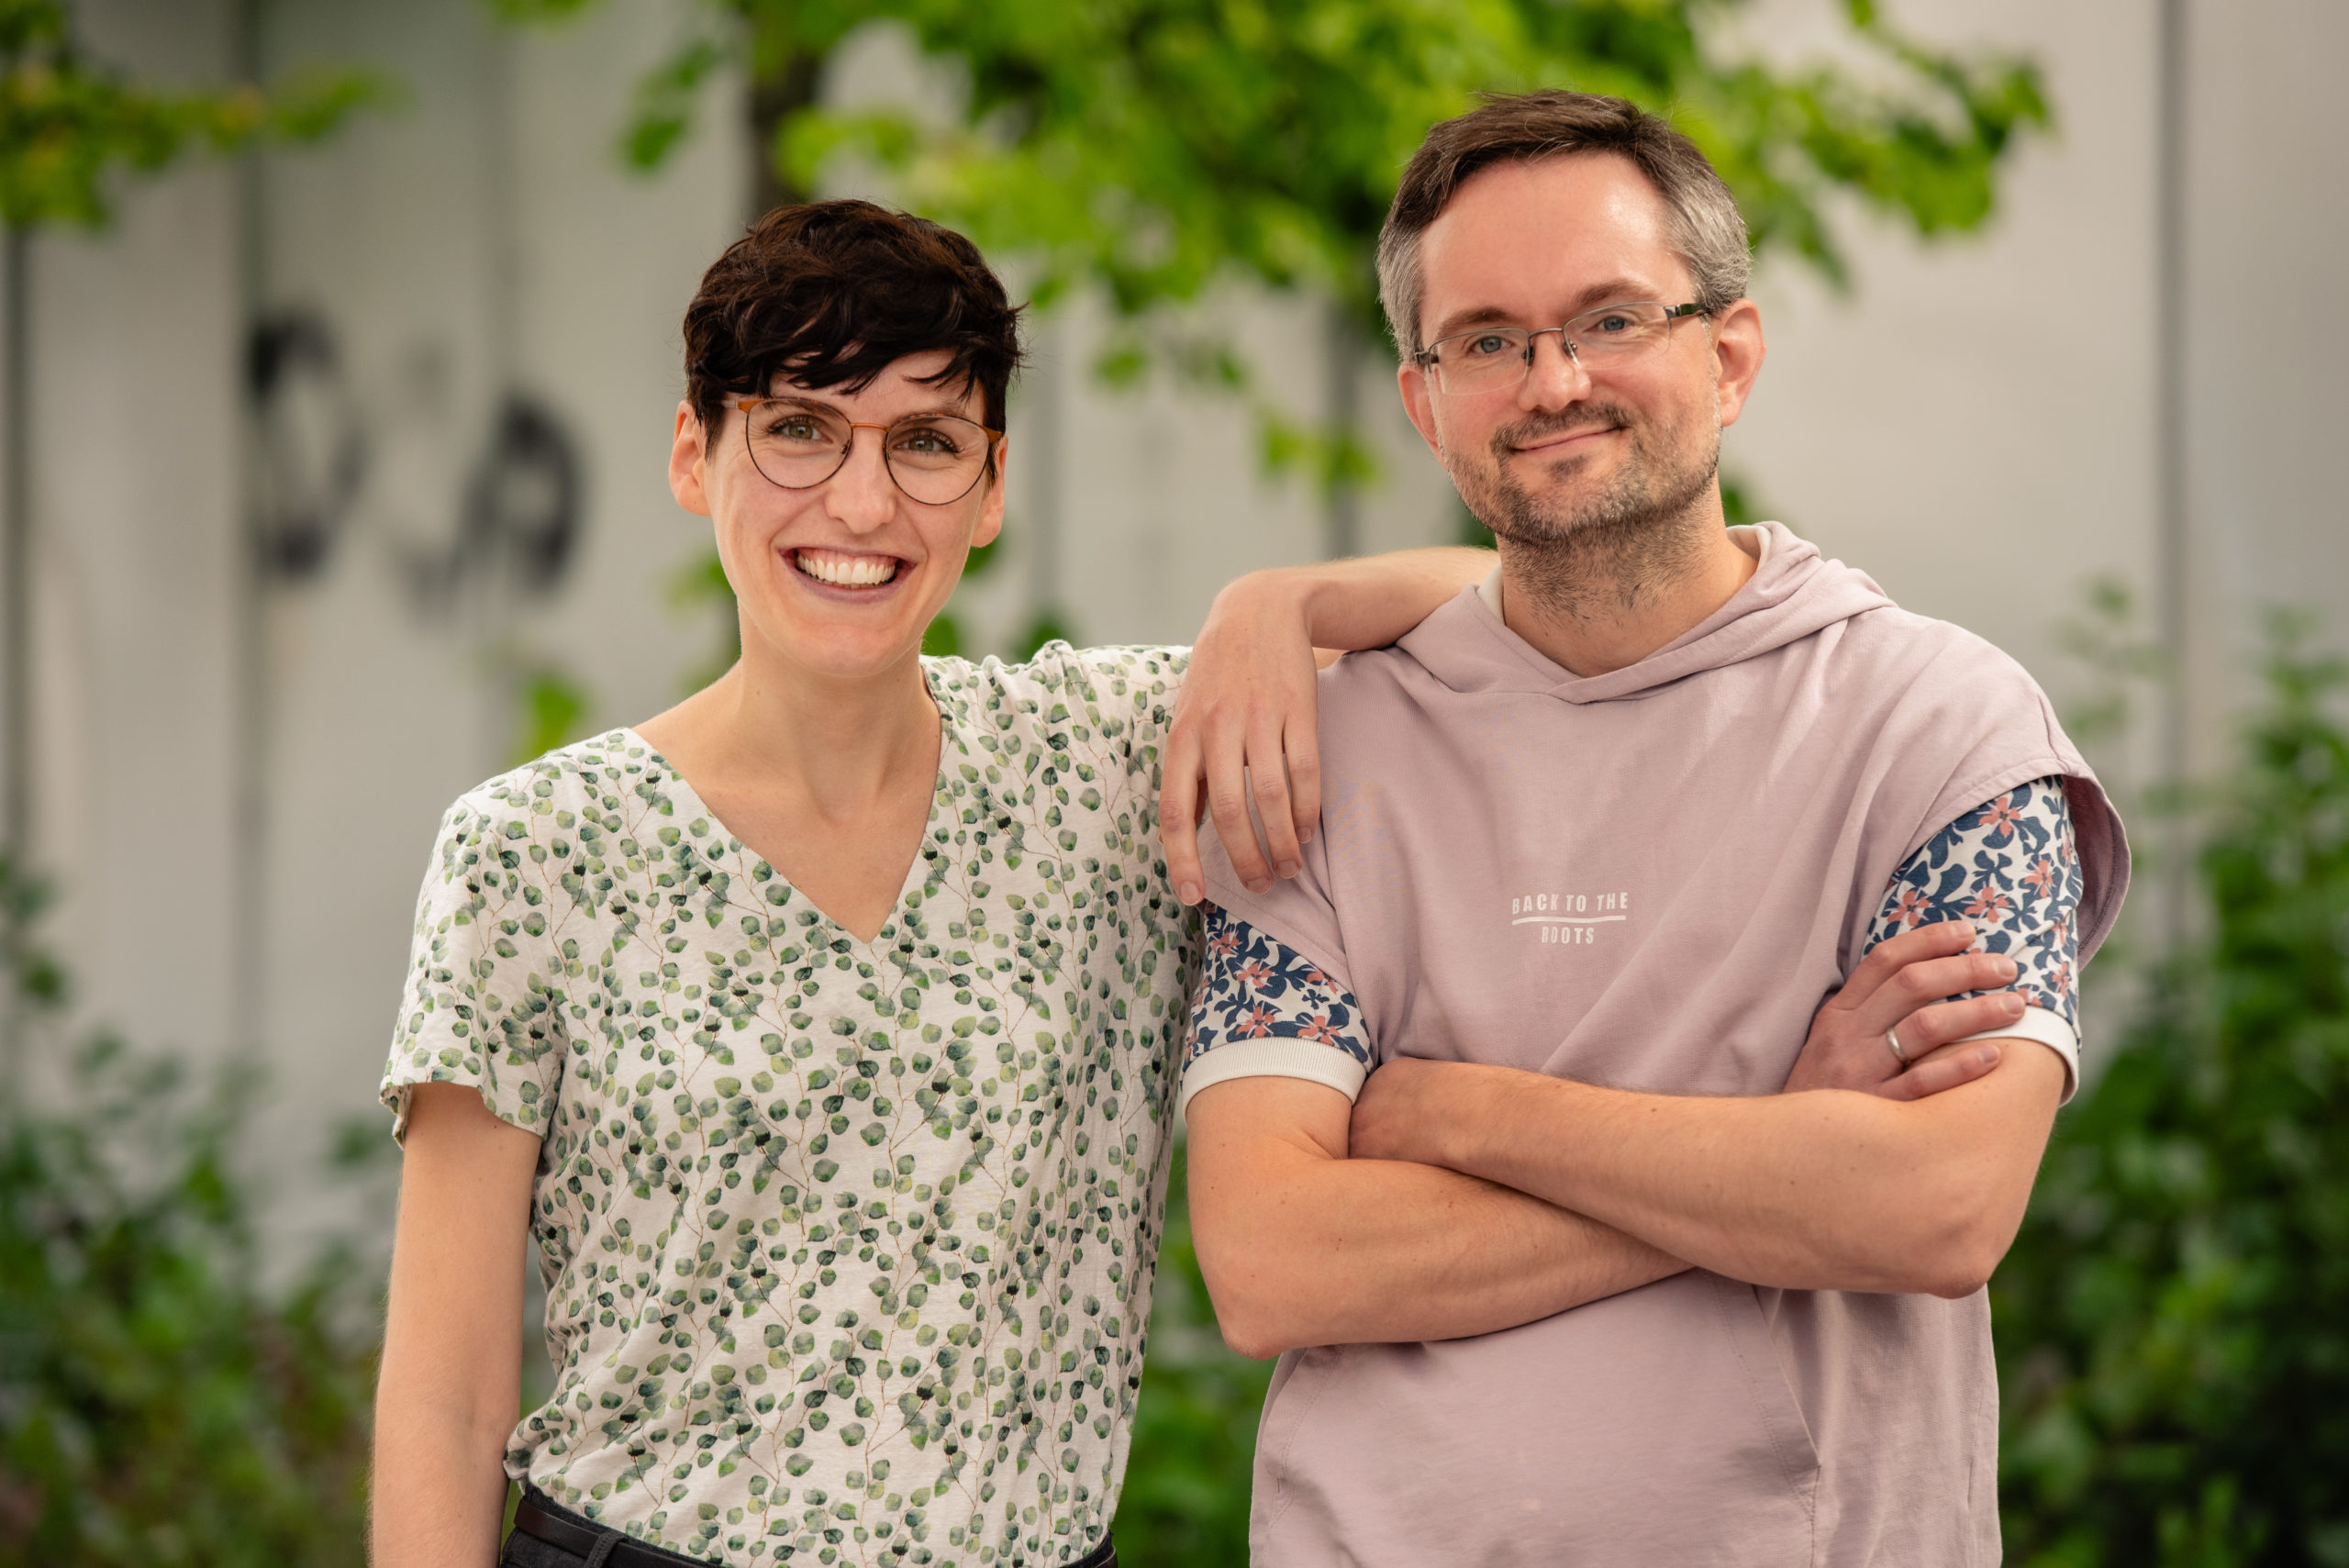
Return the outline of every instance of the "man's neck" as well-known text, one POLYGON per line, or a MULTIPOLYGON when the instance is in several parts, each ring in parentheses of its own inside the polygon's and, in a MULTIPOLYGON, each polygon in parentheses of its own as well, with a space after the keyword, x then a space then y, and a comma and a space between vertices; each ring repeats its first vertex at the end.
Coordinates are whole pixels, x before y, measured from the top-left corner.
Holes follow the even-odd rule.
POLYGON ((1500 538, 1503 617, 1510 631, 1577 676, 1595 676, 1630 666, 1676 639, 1722 606, 1752 576, 1758 562, 1727 531, 1716 504, 1668 523, 1654 523, 1635 529, 1582 531, 1555 541, 1531 542, 1500 538))

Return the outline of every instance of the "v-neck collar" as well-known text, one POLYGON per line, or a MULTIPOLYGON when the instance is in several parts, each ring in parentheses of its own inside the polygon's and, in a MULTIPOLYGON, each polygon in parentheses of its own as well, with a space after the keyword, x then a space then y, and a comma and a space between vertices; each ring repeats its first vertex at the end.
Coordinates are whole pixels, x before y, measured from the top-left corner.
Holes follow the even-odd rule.
POLYGON ((873 955, 892 945, 902 930, 909 895, 927 885, 938 840, 938 829, 947 796, 948 754, 960 705, 940 691, 924 666, 924 684, 940 717, 938 754, 929 808, 917 845, 887 916, 871 941, 861 938, 821 906, 728 825, 686 777, 633 727, 622 727, 630 742, 644 749, 648 762, 659 768, 692 815, 706 817, 751 861, 754 872, 761 867, 818 916, 829 930, 848 939, 860 951, 873 955))

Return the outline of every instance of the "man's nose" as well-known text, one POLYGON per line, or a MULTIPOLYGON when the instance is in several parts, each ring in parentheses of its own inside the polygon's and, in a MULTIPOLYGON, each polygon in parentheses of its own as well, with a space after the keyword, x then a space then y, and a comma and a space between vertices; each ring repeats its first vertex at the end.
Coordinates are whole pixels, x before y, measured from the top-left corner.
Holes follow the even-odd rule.
POLYGON ((1530 410, 1550 410, 1564 407, 1586 395, 1589 387, 1589 374, 1567 344, 1563 330, 1552 329, 1534 334, 1530 344, 1531 362, 1520 391, 1520 406, 1530 410))

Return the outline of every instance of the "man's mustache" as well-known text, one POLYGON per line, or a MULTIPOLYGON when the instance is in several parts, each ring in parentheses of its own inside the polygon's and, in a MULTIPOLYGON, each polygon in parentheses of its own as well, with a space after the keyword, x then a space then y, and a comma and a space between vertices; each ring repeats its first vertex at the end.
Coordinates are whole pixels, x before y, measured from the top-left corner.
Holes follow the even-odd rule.
POLYGON ((1619 405, 1584 405, 1569 411, 1539 415, 1497 428, 1491 439, 1491 450, 1497 460, 1505 461, 1517 448, 1538 441, 1586 431, 1631 428, 1637 421, 1631 411, 1619 405))

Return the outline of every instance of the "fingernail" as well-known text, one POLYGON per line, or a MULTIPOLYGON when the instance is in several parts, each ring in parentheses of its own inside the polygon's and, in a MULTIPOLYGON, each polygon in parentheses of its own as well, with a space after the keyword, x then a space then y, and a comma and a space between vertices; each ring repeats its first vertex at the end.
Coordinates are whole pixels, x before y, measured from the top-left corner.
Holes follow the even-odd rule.
POLYGON ((1308 845, 1314 838, 1315 830, 1313 827, 1308 827, 1299 833, 1299 840, 1300 846, 1308 845))
POLYGON ((1274 884, 1270 879, 1248 882, 1246 885, 1252 893, 1261 895, 1269 891, 1274 884))
POLYGON ((1976 1053, 1977 1061, 1986 1065, 1994 1065, 2001 1056, 2000 1049, 1994 1045, 1986 1044, 1976 1053))
POLYGON ((1202 895, 1202 890, 1198 884, 1188 880, 1178 884, 1176 891, 1179 900, 1187 905, 1198 903, 1202 895))
POLYGON ((1301 868, 1297 861, 1283 861, 1277 867, 1278 875, 1284 879, 1292 878, 1298 874, 1301 868))
POLYGON ((1998 961, 1996 972, 2008 980, 2014 978, 2019 972, 2019 967, 2011 958, 2001 957, 1998 961))
POLYGON ((2026 1005, 2021 997, 2010 994, 2001 998, 2001 1006, 2003 1011, 2009 1016, 2020 1016, 2026 1005))

